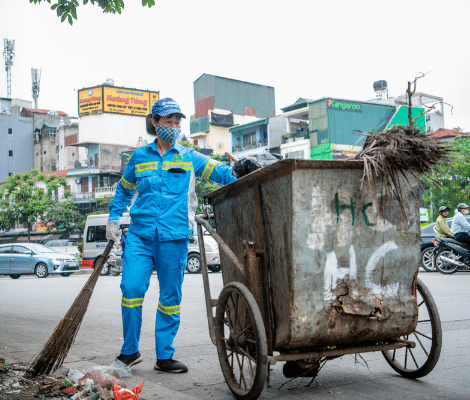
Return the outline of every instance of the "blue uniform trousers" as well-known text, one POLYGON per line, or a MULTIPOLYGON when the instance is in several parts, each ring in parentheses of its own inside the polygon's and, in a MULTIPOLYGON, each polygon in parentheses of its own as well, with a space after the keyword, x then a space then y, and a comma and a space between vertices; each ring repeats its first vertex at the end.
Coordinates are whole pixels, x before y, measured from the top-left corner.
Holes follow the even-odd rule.
POLYGON ((143 239, 129 230, 126 239, 126 249, 123 261, 123 267, 121 284, 122 296, 122 315, 124 342, 120 354, 127 355, 136 353, 139 349, 139 342, 142 323, 142 309, 144 297, 150 283, 150 278, 155 267, 157 272, 160 292, 155 325, 156 358, 161 360, 171 358, 175 350, 174 341, 180 322, 180 307, 182 295, 182 285, 187 258, 188 244, 188 239, 160 242, 156 233, 154 240, 143 239))

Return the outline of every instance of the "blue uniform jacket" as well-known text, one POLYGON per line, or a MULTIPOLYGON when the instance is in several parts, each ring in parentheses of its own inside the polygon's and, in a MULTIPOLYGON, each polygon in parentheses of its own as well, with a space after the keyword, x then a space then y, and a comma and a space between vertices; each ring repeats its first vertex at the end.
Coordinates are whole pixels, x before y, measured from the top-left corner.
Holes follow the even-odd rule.
POLYGON ((154 239, 157 231, 159 241, 168 241, 188 238, 195 228, 194 216, 198 204, 195 189, 195 177, 202 177, 224 185, 237 180, 229 167, 198 152, 193 149, 185 148, 176 142, 162 157, 159 152, 154 141, 149 145, 136 149, 129 161, 116 190, 115 196, 109 207, 111 220, 121 217, 124 211, 134 196, 134 192, 137 188, 138 195, 130 211, 131 223, 128 230, 145 239, 154 239))

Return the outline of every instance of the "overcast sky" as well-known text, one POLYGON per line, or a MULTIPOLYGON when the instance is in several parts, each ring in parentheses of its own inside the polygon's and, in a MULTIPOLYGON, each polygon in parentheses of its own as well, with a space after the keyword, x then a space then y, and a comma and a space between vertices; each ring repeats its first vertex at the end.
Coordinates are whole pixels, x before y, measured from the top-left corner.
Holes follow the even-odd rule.
MULTIPOLYGON (((405 93, 407 82, 424 72, 431 72, 418 82, 417 91, 443 97, 445 102, 453 105, 453 116, 449 105, 444 108, 446 128, 460 127, 470 132, 470 0, 424 1, 405 0, 385 1, 337 0, 333 1, 297 0, 282 1, 264 0, 156 0, 156 7, 142 8, 140 0, 125 0, 126 5, 121 15, 103 14, 97 6, 87 5, 78 7, 78 19, 72 26, 60 20, 47 2, 39 5, 30 4, 28 0, 0 0, 0 30, 3 38, 14 39, 16 43, 12 77, 12 97, 31 100, 31 67, 42 69, 39 108, 60 110, 77 117, 77 89, 101 84, 108 78, 112 78, 117 86, 160 91, 161 97, 171 97, 178 101, 188 117, 194 113, 193 82, 204 73, 275 87, 276 112, 302 97, 313 99, 332 97, 355 100, 374 99, 373 82, 384 78, 388 83, 390 97, 405 93)), ((6 73, 3 60, 0 75, 0 97, 7 97, 6 73)), ((183 126, 186 132, 190 128, 187 121, 183 126)))

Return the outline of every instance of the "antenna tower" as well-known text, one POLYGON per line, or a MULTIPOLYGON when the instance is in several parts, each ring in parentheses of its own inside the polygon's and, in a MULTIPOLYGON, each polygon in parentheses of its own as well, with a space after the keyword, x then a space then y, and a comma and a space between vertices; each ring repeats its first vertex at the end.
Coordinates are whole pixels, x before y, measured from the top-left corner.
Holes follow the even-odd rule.
POLYGON ((15 41, 16 40, 9 40, 6 38, 4 38, 4 52, 3 54, 5 62, 5 68, 7 75, 7 98, 11 98, 11 68, 13 64, 15 41))
POLYGON ((41 69, 37 69, 31 68, 32 88, 32 96, 34 100, 34 108, 38 110, 38 99, 39 95, 40 87, 41 69))

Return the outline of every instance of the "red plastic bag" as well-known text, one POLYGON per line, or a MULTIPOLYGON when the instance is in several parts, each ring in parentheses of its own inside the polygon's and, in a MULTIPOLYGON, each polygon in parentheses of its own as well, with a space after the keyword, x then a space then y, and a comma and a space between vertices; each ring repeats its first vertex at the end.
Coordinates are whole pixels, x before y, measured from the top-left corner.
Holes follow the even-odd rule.
POLYGON ((118 385, 113 386, 113 390, 114 398, 116 400, 137 400, 141 391, 145 381, 142 381, 139 385, 135 386, 132 390, 126 389, 118 385))

